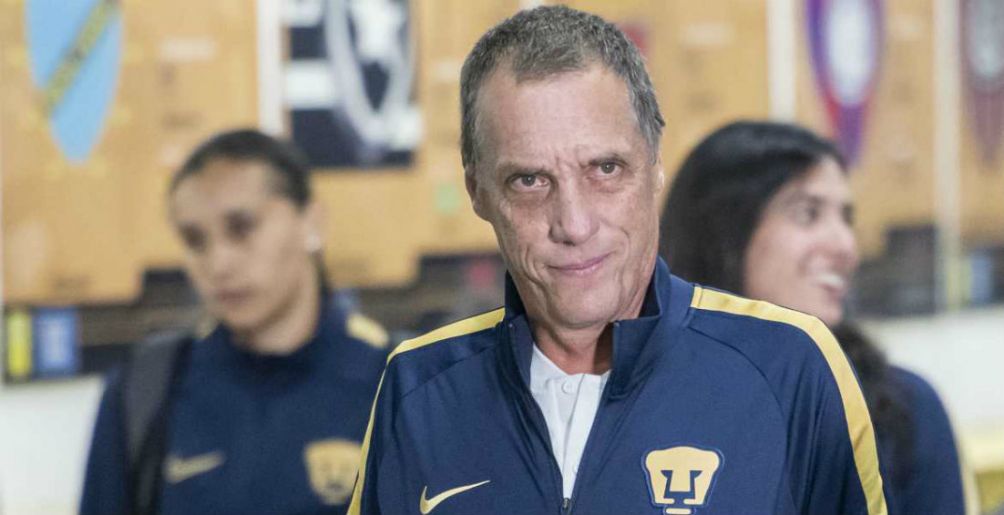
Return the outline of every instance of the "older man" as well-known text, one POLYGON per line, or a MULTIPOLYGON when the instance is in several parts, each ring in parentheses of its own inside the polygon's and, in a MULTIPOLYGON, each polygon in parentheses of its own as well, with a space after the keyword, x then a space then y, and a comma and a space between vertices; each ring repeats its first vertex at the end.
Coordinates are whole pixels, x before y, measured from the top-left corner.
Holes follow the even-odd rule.
POLYGON ((874 514, 886 512, 872 426, 853 374, 832 336, 818 320, 778 307, 700 288, 672 276, 657 256, 659 200, 664 180, 658 151, 663 121, 639 52, 618 29, 598 17, 563 7, 542 7, 517 14, 485 34, 468 57, 462 73, 463 161, 474 211, 493 226, 509 272, 505 307, 443 328, 401 345, 390 358, 374 407, 350 514, 643 514, 874 514))

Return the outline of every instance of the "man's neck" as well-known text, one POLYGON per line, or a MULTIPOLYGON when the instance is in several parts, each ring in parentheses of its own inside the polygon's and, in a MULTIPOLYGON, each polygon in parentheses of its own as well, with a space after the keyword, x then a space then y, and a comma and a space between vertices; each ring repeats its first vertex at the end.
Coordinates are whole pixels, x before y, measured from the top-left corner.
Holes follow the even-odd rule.
POLYGON ((611 369, 612 355, 612 325, 608 324, 602 327, 573 330, 557 330, 553 328, 534 326, 533 331, 536 345, 550 360, 567 374, 602 374, 611 369))

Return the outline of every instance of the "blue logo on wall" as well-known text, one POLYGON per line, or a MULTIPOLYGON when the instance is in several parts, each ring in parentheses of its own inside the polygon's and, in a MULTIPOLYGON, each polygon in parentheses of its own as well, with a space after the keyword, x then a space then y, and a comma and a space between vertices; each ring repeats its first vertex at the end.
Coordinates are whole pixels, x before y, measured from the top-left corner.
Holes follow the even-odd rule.
POLYGON ((62 0, 28 0, 26 7, 26 18, 29 60, 32 79, 40 94, 42 107, 59 148, 70 162, 80 163, 86 160, 99 139, 105 119, 113 100, 117 82, 122 44, 122 17, 118 0, 84 0, 69 2, 62 0))
POLYGON ((75 373, 79 368, 79 319, 76 310, 71 308, 39 308, 34 313, 32 330, 34 342, 34 356, 36 375, 40 377, 48 377, 68 375, 75 373))

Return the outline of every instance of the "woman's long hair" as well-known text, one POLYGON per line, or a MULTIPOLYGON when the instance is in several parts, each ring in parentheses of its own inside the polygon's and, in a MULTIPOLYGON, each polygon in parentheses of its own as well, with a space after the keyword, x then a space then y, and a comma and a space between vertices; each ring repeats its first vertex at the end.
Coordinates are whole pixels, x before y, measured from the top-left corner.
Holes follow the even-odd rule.
MULTIPOLYGON (((799 126, 775 122, 742 121, 729 124, 715 131, 698 144, 686 158, 675 177, 661 218, 660 251, 673 273, 696 283, 744 294, 744 269, 746 252, 753 234, 761 221, 764 208, 784 185, 802 176, 825 158, 834 159, 846 174, 846 160, 832 143, 799 126)), ((846 320, 832 330, 856 371, 879 438, 890 442, 896 476, 909 469, 912 458, 912 425, 901 393, 897 391, 890 377, 890 368, 885 357, 854 324, 846 320)))

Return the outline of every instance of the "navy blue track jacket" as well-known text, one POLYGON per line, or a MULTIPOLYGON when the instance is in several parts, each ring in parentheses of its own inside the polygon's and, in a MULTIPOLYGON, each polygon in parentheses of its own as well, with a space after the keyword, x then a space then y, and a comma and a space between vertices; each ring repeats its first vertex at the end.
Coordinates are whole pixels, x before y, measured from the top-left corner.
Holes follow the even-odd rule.
POLYGON ((892 365, 890 369, 890 382, 894 392, 909 410, 909 420, 904 422, 910 429, 910 452, 908 461, 901 458, 898 462, 892 452, 894 442, 890 436, 883 437, 882 433, 878 432, 880 462, 883 477, 886 483, 887 501, 891 515, 925 514, 930 515, 964 515, 968 504, 975 503, 975 499, 966 499, 963 483, 963 474, 952 428, 945 409, 933 387, 921 377, 907 370, 892 365))
POLYGON ((584 451, 572 497, 563 499, 560 472, 552 453, 546 423, 528 388, 533 339, 524 308, 510 279, 505 308, 464 320, 402 344, 389 358, 363 446, 363 460, 349 512, 353 515, 622 514, 773 514, 885 514, 886 508, 872 425, 852 369, 830 332, 815 318, 769 304, 698 287, 673 277, 660 259, 639 318, 614 323, 612 370, 584 451))
MULTIPOLYGON (((265 356, 249 352, 235 345, 228 330, 222 326, 193 345, 187 367, 181 372, 178 387, 170 393, 171 405, 167 418, 167 444, 163 467, 159 514, 199 514, 282 515, 339 514, 345 511, 355 478, 367 417, 388 352, 386 334, 377 324, 357 314, 347 314, 334 301, 327 302, 313 340, 288 356, 265 356)), ((112 379, 102 397, 91 446, 81 504, 82 515, 125 515, 131 510, 120 381, 112 379)))

